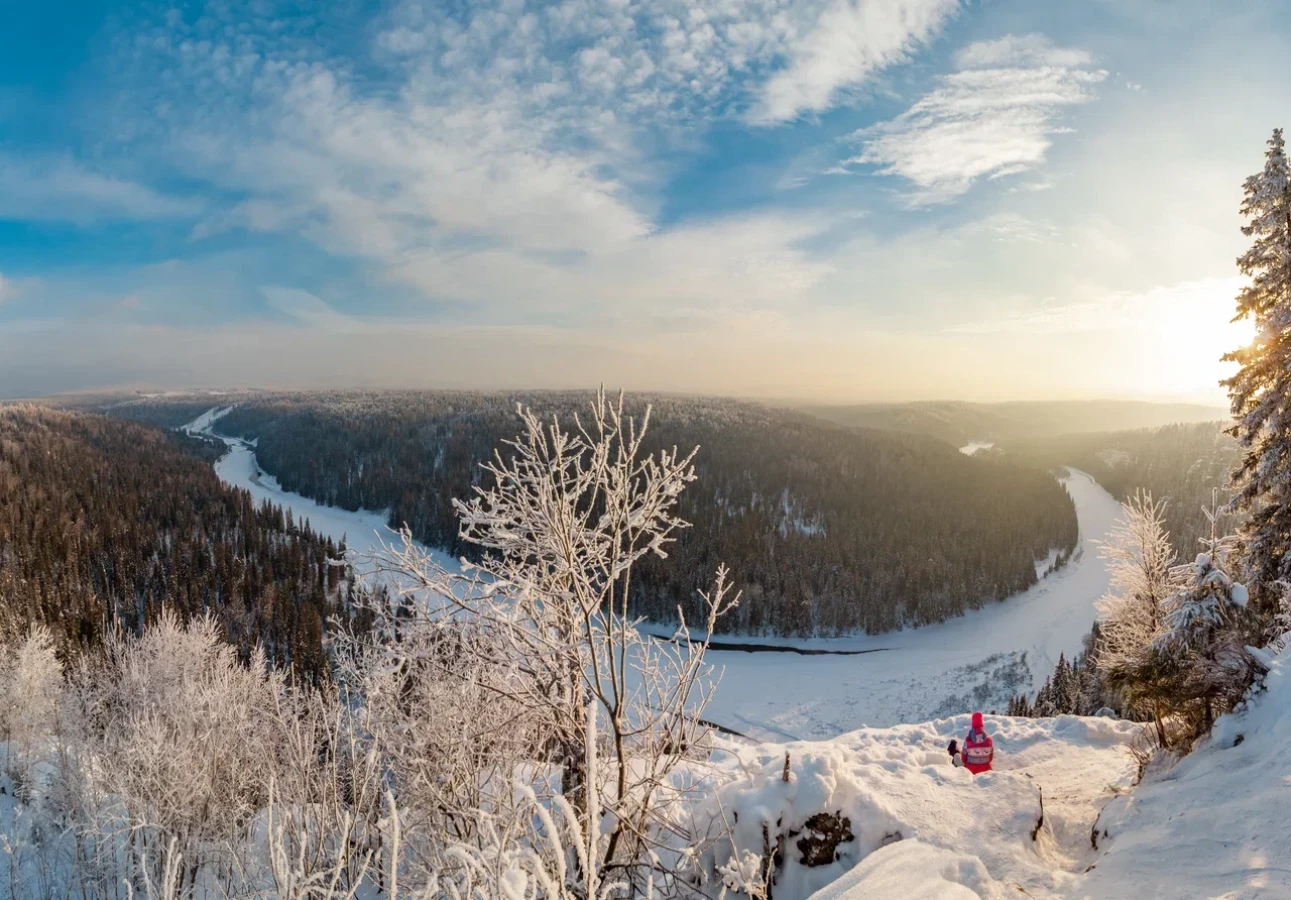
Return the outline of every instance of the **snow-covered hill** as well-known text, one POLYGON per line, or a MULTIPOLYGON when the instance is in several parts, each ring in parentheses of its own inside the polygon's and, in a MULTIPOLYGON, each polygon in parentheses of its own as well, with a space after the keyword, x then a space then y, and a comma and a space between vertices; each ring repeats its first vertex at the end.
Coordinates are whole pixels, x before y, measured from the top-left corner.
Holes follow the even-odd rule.
POLYGON ((970 719, 965 715, 923 724, 859 730, 828 741, 762 745, 741 752, 741 766, 751 774, 726 788, 723 804, 738 811, 737 839, 746 847, 758 847, 762 820, 780 821, 789 830, 797 830, 816 812, 838 812, 848 817, 855 840, 840 844, 836 863, 818 868, 804 867, 790 838, 784 871, 774 889, 776 900, 801 900, 819 889, 818 900, 940 897, 948 882, 976 892, 944 895, 994 897, 1073 897, 1081 873, 1099 858, 1089 839, 1103 805, 1131 786, 1137 765, 1125 748, 1139 726, 1110 719, 1067 717, 1035 720, 987 717, 996 743, 996 771, 977 776, 952 765, 945 748, 951 737, 964 738, 970 719), (791 762, 791 781, 781 780, 786 751, 791 762))
POLYGON ((1127 747, 1140 726, 1110 719, 1069 717, 1034 720, 987 717, 997 746, 996 771, 976 777, 950 765, 944 745, 967 730, 967 717, 853 732, 829 741, 763 745, 741 751, 740 764, 747 774, 726 789, 725 806, 739 812, 740 841, 757 848, 763 820, 797 830, 814 811, 837 811, 848 817, 856 839, 840 844, 837 862, 814 870, 801 865, 792 845, 774 896, 780 900, 908 900, 912 898, 1070 898, 1074 900, 1184 900, 1210 898, 1261 900, 1291 896, 1291 651, 1273 662, 1266 690, 1244 710, 1220 718, 1213 735, 1176 765, 1157 764, 1139 787, 1131 787, 1137 767, 1127 747), (791 781, 782 781, 784 753, 791 755, 791 781))

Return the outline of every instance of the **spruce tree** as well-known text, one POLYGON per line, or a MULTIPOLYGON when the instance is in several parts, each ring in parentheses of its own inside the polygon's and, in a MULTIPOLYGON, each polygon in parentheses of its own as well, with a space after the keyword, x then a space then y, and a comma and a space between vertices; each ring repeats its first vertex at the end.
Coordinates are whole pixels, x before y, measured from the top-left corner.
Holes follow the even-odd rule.
POLYGON ((1243 447, 1243 456, 1233 475, 1235 493, 1230 507, 1249 516, 1238 537, 1258 610, 1270 615, 1277 604, 1275 584, 1291 578, 1291 185, 1281 129, 1275 129, 1268 143, 1263 172, 1246 179, 1241 213, 1249 220, 1241 231, 1256 242, 1237 262, 1242 273, 1251 277, 1251 283, 1238 294, 1236 319, 1248 319, 1256 326, 1256 339, 1249 345, 1225 355, 1224 360, 1240 363, 1240 371, 1222 383, 1228 388, 1235 422, 1230 431, 1243 447))

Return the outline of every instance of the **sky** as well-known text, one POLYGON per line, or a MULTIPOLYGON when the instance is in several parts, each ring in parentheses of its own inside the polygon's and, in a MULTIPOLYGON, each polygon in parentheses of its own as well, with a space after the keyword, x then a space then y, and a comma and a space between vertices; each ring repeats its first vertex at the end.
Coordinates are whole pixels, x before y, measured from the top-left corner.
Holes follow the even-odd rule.
POLYGON ((1265 140, 1285 120, 1291 3, 1178 0, 565 0, 409 0, 296 4, 262 0, 179 4, 69 0, 0 9, 0 397, 116 387, 620 387, 836 402, 1110 397, 1223 402, 1221 356, 1249 333, 1233 323, 1243 178, 1260 170, 1265 140))

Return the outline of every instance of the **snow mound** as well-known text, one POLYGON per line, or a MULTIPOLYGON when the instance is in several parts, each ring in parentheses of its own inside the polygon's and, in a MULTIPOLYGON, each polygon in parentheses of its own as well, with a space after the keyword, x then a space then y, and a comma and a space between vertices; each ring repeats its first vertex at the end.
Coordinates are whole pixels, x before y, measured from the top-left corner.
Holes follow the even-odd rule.
POLYGON ((813 900, 870 900, 881 897, 920 898, 924 900, 980 900, 1007 896, 1002 885, 990 876, 982 862, 977 857, 945 850, 916 840, 905 840, 877 851, 849 873, 813 896, 813 900))
POLYGON ((971 717, 963 715, 927 723, 856 731, 828 741, 734 747, 733 776, 717 794, 741 853, 761 854, 766 840, 781 842, 782 865, 773 888, 776 900, 835 900, 853 887, 857 898, 1016 896, 1020 888, 1035 898, 1058 896, 1095 857, 1089 838, 1102 807, 1130 784, 1137 770, 1126 746, 1141 726, 1105 718, 1020 719, 987 716, 987 728, 996 741, 995 771, 977 776, 952 765, 946 747, 952 738, 964 739, 971 717), (832 861, 808 866, 807 853, 821 831, 818 813, 845 820, 850 837, 837 842, 832 861), (790 779, 784 780, 785 753, 789 755, 790 779))

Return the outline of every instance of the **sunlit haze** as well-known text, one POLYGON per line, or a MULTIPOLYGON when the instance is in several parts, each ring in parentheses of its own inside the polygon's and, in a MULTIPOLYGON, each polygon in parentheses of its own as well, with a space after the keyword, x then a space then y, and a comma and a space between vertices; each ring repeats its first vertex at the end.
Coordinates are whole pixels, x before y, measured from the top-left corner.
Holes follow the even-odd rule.
POLYGON ((631 388, 829 401, 1110 397, 1223 402, 1221 355, 1251 337, 1246 323, 1233 324, 1242 180, 1260 169, 1265 139, 1286 116, 1287 4, 1271 2, 852 0, 704 2, 402 2, 301 7, 285 3, 146 4, 76 0, 71 4, 9 4, 0 23, 0 397, 113 387, 271 386, 584 387, 602 382, 631 388))

